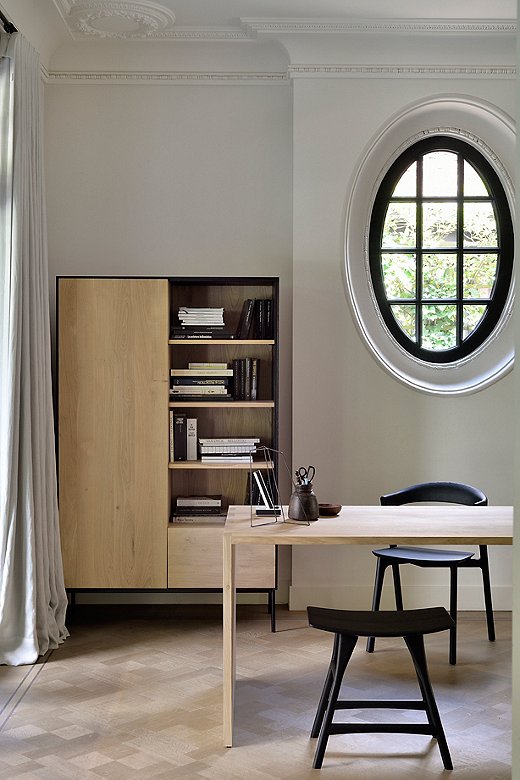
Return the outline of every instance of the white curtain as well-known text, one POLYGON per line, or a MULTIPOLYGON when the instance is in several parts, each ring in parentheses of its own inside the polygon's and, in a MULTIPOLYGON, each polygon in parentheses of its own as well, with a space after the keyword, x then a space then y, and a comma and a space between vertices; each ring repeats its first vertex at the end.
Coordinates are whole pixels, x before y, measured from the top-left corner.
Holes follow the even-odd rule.
POLYGON ((0 663, 16 665, 36 662, 38 656, 56 647, 68 634, 65 624, 66 598, 63 579, 58 520, 52 395, 48 272, 43 180, 41 82, 39 56, 21 34, 10 36, 0 64, 0 275, 0 361, 1 365, 0 458, 0 663))

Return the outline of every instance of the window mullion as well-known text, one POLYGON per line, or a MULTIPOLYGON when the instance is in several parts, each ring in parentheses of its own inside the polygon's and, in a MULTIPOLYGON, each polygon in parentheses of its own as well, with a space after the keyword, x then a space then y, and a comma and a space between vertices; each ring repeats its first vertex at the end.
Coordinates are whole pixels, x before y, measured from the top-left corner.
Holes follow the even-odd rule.
POLYGON ((416 177, 417 175, 416 188, 416 342, 419 347, 422 345, 422 313, 423 279, 422 245, 423 225, 423 158, 421 155, 417 160, 416 177))
POLYGON ((459 153, 457 157, 457 263, 456 275, 457 305, 456 330, 456 342, 457 346, 461 346, 463 339, 463 285, 464 255, 463 251, 464 243, 464 157, 459 153))

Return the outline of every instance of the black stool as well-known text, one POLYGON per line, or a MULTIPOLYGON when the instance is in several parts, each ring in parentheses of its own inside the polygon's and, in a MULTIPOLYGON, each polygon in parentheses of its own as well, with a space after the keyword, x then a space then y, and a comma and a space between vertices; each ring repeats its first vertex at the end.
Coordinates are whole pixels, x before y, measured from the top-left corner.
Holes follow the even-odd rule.
POLYGON ((390 733, 427 734, 436 737, 445 769, 453 768, 450 754, 428 673, 423 635, 451 629, 455 623, 444 607, 397 611, 355 611, 337 610, 315 607, 307 607, 309 624, 315 628, 335 633, 332 657, 310 736, 319 738, 312 768, 321 768, 329 736, 333 734, 354 733, 390 733), (413 661, 422 697, 421 701, 393 700, 362 700, 338 701, 343 676, 359 636, 390 637, 403 637, 413 661), (374 724, 332 723, 335 711, 341 709, 404 709, 425 711, 428 720, 427 724, 403 724, 395 723, 374 724))

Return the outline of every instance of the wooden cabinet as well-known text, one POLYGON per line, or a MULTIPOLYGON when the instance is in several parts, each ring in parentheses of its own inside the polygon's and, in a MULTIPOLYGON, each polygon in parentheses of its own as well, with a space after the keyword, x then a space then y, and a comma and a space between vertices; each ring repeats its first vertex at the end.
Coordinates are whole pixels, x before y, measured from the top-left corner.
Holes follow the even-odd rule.
MULTIPOLYGON (((60 523, 66 587, 71 590, 114 589, 220 589, 222 585, 222 526, 179 526, 170 522, 172 502, 179 495, 222 494, 224 512, 229 505, 248 503, 249 464, 211 465, 197 461, 169 462, 169 409, 184 409, 197 419, 199 437, 259 436, 262 444, 278 450, 277 384, 278 380, 277 312, 278 286, 277 278, 171 278, 167 279, 59 277, 57 284, 58 326, 58 442, 60 523), (259 359, 261 368, 256 401, 174 401, 169 400, 170 369, 187 367, 188 362, 227 362, 246 356, 259 359), (275 324, 270 338, 181 340, 168 337, 179 306, 224 307, 227 328, 235 331, 245 299, 271 299, 275 324)), ((243 589, 272 591, 276 586, 276 554, 274 549, 246 550, 238 564, 238 585, 243 589)))

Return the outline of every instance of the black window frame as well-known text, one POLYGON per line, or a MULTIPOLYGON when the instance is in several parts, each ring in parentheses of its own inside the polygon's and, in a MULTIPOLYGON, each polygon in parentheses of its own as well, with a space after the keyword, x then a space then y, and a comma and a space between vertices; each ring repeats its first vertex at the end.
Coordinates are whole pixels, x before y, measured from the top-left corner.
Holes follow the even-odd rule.
MULTIPOLYGON (((493 332, 501 318, 508 298, 512 278, 514 249, 514 233, 510 207, 504 187, 497 172, 483 154, 468 142, 449 136, 435 135, 416 142, 399 155, 382 179, 372 209, 369 232, 369 267, 373 289, 382 318, 393 337, 410 355, 428 363, 449 364, 466 358, 483 344, 493 332), (423 201, 457 202, 458 219, 457 243, 453 250, 457 258, 457 293, 455 298, 441 299, 442 303, 454 303, 457 307, 457 346, 443 350, 431 350, 420 346, 421 306, 437 302, 423 297, 420 281, 416 280, 415 298, 389 300, 386 295, 381 258, 382 253, 416 254, 416 266, 420 275, 422 247, 420 208, 423 201), (394 189, 401 177, 411 164, 418 161, 426 154, 433 151, 450 151, 458 154, 458 192, 454 198, 422 196, 420 163, 417 167, 418 186, 415 197, 403 197, 402 201, 415 202, 418 217, 415 248, 382 248, 382 236, 388 207, 392 199, 394 189), (491 249, 497 256, 497 266, 494 285, 489 299, 470 299, 472 304, 486 304, 486 312, 475 329, 466 339, 462 341, 462 306, 470 301, 463 298, 462 281, 462 259, 468 248, 464 251, 462 231, 462 203, 491 200, 497 227, 497 247, 491 249), (461 190, 463 160, 471 164, 483 181, 490 197, 464 196, 461 190), (412 341, 398 324, 391 310, 391 304, 414 304, 416 308, 416 341, 412 341)), ((491 248, 479 247, 478 252, 485 252, 491 248)), ((433 250, 424 249, 425 254, 433 250)))

